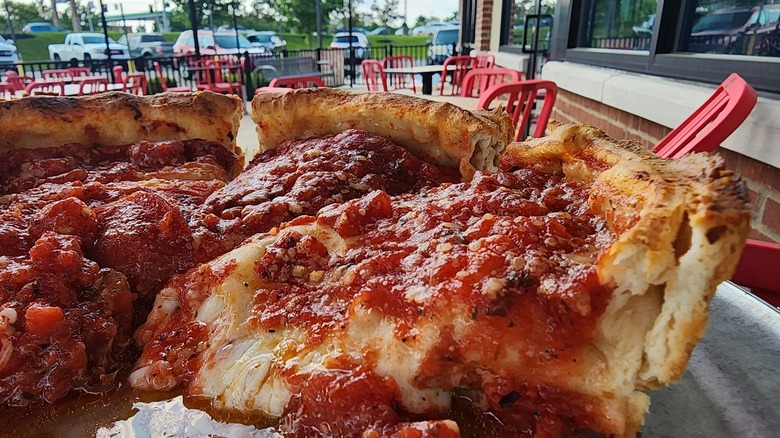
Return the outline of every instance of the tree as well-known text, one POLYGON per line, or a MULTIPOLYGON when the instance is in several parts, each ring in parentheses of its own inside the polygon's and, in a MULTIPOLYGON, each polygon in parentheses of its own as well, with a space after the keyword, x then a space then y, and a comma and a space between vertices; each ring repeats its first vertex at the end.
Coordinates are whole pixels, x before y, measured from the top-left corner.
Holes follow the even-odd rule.
POLYGON ((428 24, 431 20, 430 18, 422 15, 421 15, 416 18, 416 19, 414 27, 424 26, 424 25, 428 24))
POLYGON ((388 26, 390 23, 404 17, 398 12, 399 0, 384 0, 383 6, 379 6, 377 0, 374 0, 370 8, 373 13, 374 13, 376 22, 384 26, 388 26))
MULTIPOLYGON (((33 4, 17 2, 9 0, 7 3, 7 7, 10 12, 10 18, 16 32, 20 32, 23 25, 30 22, 43 21, 43 19, 37 5, 33 4)), ((8 25, 8 17, 6 13, 6 8, 2 7, 0 10, 0 29, 3 29, 3 33, 7 33, 11 30, 8 25)))
POLYGON ((70 0, 70 6, 72 26, 72 30, 75 32, 81 31, 81 23, 80 16, 78 13, 78 9, 76 0, 70 0))

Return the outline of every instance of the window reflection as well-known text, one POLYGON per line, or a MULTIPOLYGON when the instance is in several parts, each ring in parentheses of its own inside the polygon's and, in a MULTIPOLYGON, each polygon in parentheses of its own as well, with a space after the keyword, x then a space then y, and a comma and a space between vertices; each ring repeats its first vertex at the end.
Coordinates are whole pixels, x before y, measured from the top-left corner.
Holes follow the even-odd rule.
POLYGON ((596 0, 591 3, 590 9, 586 11, 587 23, 584 47, 630 50, 648 50, 655 22, 655 14, 657 7, 657 0, 596 0))
POLYGON ((687 52, 759 56, 780 56, 780 2, 762 2, 738 0, 724 1, 705 0, 697 2, 687 46, 680 49, 687 52))

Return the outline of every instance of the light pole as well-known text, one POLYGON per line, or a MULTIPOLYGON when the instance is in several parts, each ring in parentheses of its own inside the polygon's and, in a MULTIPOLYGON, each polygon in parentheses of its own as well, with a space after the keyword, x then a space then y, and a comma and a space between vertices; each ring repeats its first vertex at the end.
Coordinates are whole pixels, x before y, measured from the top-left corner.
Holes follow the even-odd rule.
POLYGON ((193 41, 195 49, 195 53, 196 59, 200 59, 201 56, 198 35, 198 25, 197 14, 195 6, 194 0, 189 0, 188 5, 189 13, 193 35, 193 41))
MULTIPOLYGON (((107 22, 105 16, 105 7, 103 3, 103 0, 99 0, 99 4, 101 12, 101 19, 104 36, 105 45, 106 47, 105 52, 107 56, 107 65, 110 74, 111 66, 113 65, 110 47, 110 43, 107 26, 107 22)), ((109 77, 111 77, 113 82, 113 75, 109 74, 109 77)))
POLYGON ((322 26, 321 0, 315 0, 316 29, 318 40, 318 49, 322 49, 323 45, 322 26))

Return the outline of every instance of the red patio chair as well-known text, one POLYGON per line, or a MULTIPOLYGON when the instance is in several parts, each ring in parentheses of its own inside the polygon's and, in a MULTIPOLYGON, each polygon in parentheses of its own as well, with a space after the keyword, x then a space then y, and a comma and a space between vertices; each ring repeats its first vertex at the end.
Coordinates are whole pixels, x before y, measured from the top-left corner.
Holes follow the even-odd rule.
POLYGON ((79 96, 95 94, 106 92, 108 87, 108 79, 104 77, 89 77, 80 81, 78 94, 79 96))
POLYGON ((490 104, 497 98, 504 95, 508 95, 506 101, 502 101, 506 109, 510 113, 515 129, 514 137, 516 141, 522 140, 530 123, 537 96, 544 94, 540 111, 537 119, 533 137, 539 137, 543 136, 556 99, 558 88, 554 82, 546 80, 526 80, 524 81, 500 84, 492 86, 480 95, 477 108, 486 110, 490 108, 490 104))
POLYGON ((123 86, 123 91, 140 96, 146 95, 147 84, 147 80, 145 74, 140 72, 138 73, 130 73, 125 76, 122 82, 123 86))
POLYGON ((115 66, 112 68, 112 72, 114 80, 114 83, 120 84, 124 83, 125 78, 125 74, 124 69, 121 65, 119 66, 115 66))
MULTIPOLYGON (((229 60, 204 60, 200 64, 201 66, 195 69, 196 75, 197 89, 210 91, 224 94, 231 93, 240 94, 241 83, 237 81, 226 81, 225 77, 231 75, 233 70, 236 68, 229 60)), ((240 81, 240 73, 238 77, 240 81)))
POLYGON ((780 307, 780 269, 777 268, 780 261, 780 244, 748 239, 732 280, 738 284, 751 288, 752 292, 773 305, 780 307))
POLYGON ((65 69, 54 69, 50 70, 44 70, 41 75, 43 80, 48 81, 62 81, 67 83, 72 82, 73 78, 72 74, 69 70, 65 69))
MULTIPOLYGON (((394 89, 411 89, 416 95, 416 86, 413 74, 392 74, 389 81, 394 89)), ((399 56, 391 56, 385 57, 382 61, 382 68, 401 68, 414 67, 414 61, 412 57, 407 55, 401 55, 399 56)))
POLYGON ((70 72, 71 76, 71 77, 75 78, 82 77, 87 77, 92 75, 92 73, 90 69, 85 67, 72 67, 65 69, 70 72))
POLYGON ((381 62, 373 59, 368 59, 361 62, 361 66, 367 89, 370 92, 388 91, 387 84, 387 79, 381 62))
POLYGON ((659 156, 667 158, 678 158, 690 152, 698 152, 711 151, 718 147, 728 136, 736 130, 747 117, 757 102, 757 93, 738 75, 734 72, 720 85, 709 99, 675 129, 662 139, 654 149, 659 156))
POLYGON ((463 97, 477 97, 489 88, 495 85, 503 83, 520 81, 522 76, 520 72, 515 70, 502 68, 475 68, 467 72, 463 80, 461 95, 463 97))
POLYGON ((477 54, 473 56, 476 58, 476 68, 494 68, 495 64, 495 56, 491 54, 483 53, 481 54, 477 54))
POLYGON ((10 83, 13 89, 14 94, 20 91, 24 91, 28 85, 35 82, 34 78, 27 76, 21 76, 15 71, 10 70, 6 72, 6 82, 10 83))
POLYGON ((14 91, 12 85, 8 82, 0 82, 0 99, 10 98, 14 95, 14 91))
POLYGON ((163 92, 191 92, 192 90, 188 87, 184 86, 170 87, 167 86, 166 78, 163 74, 161 66, 158 62, 154 61, 154 67, 163 92))
POLYGON ((451 77, 451 85, 449 94, 455 96, 460 95, 462 82, 467 72, 475 67, 477 62, 477 58, 469 56, 450 56, 445 60, 442 71, 440 89, 440 95, 445 95, 445 85, 447 77, 451 77))
POLYGON ((314 76, 299 76, 301 77, 289 78, 280 77, 272 80, 271 81, 268 88, 286 88, 290 89, 311 88, 319 88, 326 87, 325 83, 320 77, 314 76))
POLYGON ((26 93, 31 96, 36 95, 46 95, 63 96, 64 94, 65 85, 63 81, 51 80, 53 81, 38 81, 28 84, 25 89, 26 93))

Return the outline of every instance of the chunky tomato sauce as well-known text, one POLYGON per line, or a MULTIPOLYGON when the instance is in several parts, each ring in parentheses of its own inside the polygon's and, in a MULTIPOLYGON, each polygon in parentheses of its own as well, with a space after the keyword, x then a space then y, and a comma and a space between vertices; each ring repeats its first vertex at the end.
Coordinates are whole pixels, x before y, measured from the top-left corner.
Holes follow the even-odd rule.
POLYGON ((146 318, 139 303, 149 306, 155 292, 172 275, 193 266, 192 233, 188 224, 194 210, 213 192, 222 187, 236 158, 218 144, 196 140, 183 142, 143 142, 123 147, 97 148, 69 145, 65 147, 10 151, 0 161, 0 357, 0 405, 21 406, 40 401, 52 402, 73 389, 96 391, 112 387, 116 371, 133 361, 136 355, 131 339, 134 319, 146 318), (204 181, 183 181, 194 172, 204 181))
MULTIPOLYGON (((155 294, 172 276, 230 250, 249 237, 301 215, 314 214, 325 205, 352 199, 377 189, 399 194, 459 179, 456 173, 426 163, 385 139, 358 131, 349 131, 337 136, 286 143, 255 158, 246 173, 225 185, 237 158, 219 144, 197 140, 140 143, 115 147, 86 147, 78 145, 8 152, 0 162, 0 348, 0 405, 25 405, 37 400, 53 401, 73 389, 96 390, 112 383, 114 372, 134 359, 131 330, 147 316, 155 294)), ((182 353, 194 339, 207 335, 203 327, 193 326, 158 341, 162 351, 182 353)))
MULTIPOLYGON (((253 320, 258 330, 278 330, 292 326, 308 331, 307 343, 310 347, 347 330, 357 308, 377 310, 397 324, 396 336, 404 342, 415 343, 419 325, 440 316, 467 313, 476 329, 457 337, 445 323, 437 345, 414 376, 420 387, 452 388, 453 384, 482 389, 492 410, 517 434, 552 436, 588 428, 608 419, 598 417, 598 409, 584 413, 580 408, 591 401, 569 391, 524 384, 522 380, 501 384, 480 374, 483 370, 521 369, 526 376, 547 376, 577 362, 578 349, 589 342, 610 291, 600 285, 594 264, 599 253, 613 243, 616 236, 588 209, 586 188, 560 177, 529 170, 498 174, 478 172, 471 183, 446 184, 417 193, 393 196, 378 190, 356 200, 322 209, 315 222, 332 228, 351 243, 341 255, 330 251, 319 241, 292 228, 284 230, 256 264, 256 272, 266 285, 255 293, 253 320), (524 355, 510 364, 501 360, 507 347, 521 345, 524 355)), ((331 408, 310 406, 306 418, 331 408)), ((302 429, 292 429, 291 435, 306 436, 302 429)), ((336 389, 341 379, 329 382, 336 389)), ((298 425, 296 418, 284 420, 298 425)), ((341 427, 337 420, 329 427, 341 427)))
POLYGON ((223 189, 213 194, 200 211, 198 238, 199 242, 198 260, 206 261, 235 247, 246 238, 302 215, 314 215, 324 206, 357 198, 375 190, 382 190, 391 195, 413 192, 445 182, 459 181, 459 174, 453 170, 440 168, 416 158, 404 149, 383 138, 361 131, 349 130, 339 135, 301 141, 288 141, 255 157, 246 170, 223 189))

